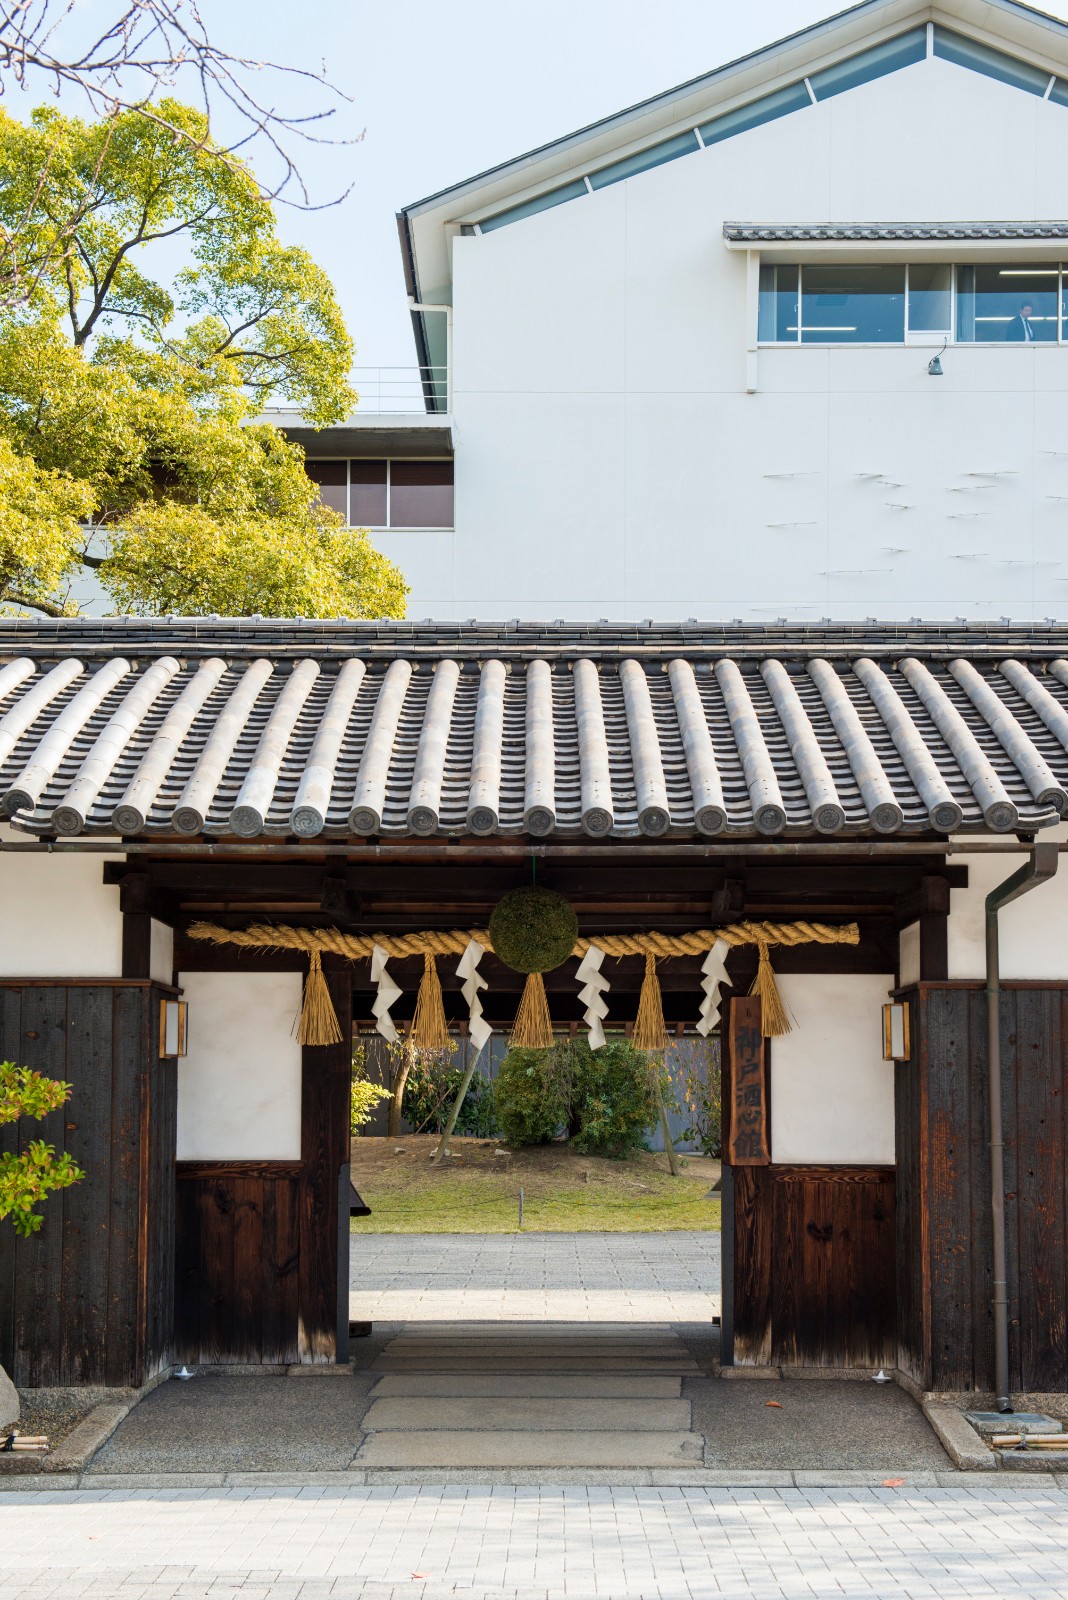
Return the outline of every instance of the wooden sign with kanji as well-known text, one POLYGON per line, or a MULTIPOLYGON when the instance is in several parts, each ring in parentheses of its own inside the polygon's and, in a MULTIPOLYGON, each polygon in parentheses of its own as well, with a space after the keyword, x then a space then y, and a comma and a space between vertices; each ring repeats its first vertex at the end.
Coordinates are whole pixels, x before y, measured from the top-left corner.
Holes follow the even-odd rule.
POLYGON ((770 1155, 767 1120, 767 1093, 765 1063, 765 1044, 761 1023, 761 1000, 755 996, 732 998, 730 1013, 730 1069, 729 1138, 727 1142, 727 1162, 735 1166, 762 1166, 770 1163, 770 1155))

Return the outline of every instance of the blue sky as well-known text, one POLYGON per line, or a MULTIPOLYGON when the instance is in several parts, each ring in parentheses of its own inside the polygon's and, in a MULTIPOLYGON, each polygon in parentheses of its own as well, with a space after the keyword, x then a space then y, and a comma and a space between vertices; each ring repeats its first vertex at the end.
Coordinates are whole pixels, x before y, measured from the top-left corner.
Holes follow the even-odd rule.
MULTIPOLYGON (((333 276, 363 366, 407 364, 415 361, 394 217, 400 206, 788 34, 840 9, 832 0, 733 0, 540 0, 526 7, 497 0, 374 0, 200 0, 208 31, 234 52, 326 71, 353 101, 340 104, 335 120, 339 136, 366 132, 361 142, 341 148, 306 146, 301 163, 311 190, 323 200, 353 186, 343 203, 312 215, 281 208, 279 225, 286 239, 305 244, 333 276)), ((111 18, 114 0, 82 0, 88 16, 111 18)), ((1068 17, 1068 0, 1045 8, 1068 17)))

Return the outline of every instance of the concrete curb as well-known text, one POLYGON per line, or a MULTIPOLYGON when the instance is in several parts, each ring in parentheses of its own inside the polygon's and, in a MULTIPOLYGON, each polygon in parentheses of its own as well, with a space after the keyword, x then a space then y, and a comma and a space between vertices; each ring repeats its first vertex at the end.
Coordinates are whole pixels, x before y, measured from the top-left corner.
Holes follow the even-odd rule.
POLYGON ((98 1405, 78 1424, 49 1457, 47 1470, 52 1473, 79 1472, 84 1469, 138 1402, 141 1396, 133 1401, 98 1405))
MULTIPOLYGON (((91 1492, 95 1494, 158 1493, 162 1491, 289 1490, 332 1490, 340 1493, 374 1487, 602 1487, 617 1488, 640 1487, 690 1489, 714 1488, 755 1490, 865 1488, 893 1497, 921 1487, 968 1488, 972 1494, 982 1494, 983 1488, 958 1471, 905 1470, 893 1472, 694 1468, 633 1471, 580 1469, 547 1471, 393 1470, 385 1469, 301 1472, 217 1472, 149 1474, 43 1473, 16 1476, 0 1484, 0 1501, 9 1493, 91 1492), (883 1487, 889 1476, 905 1480, 898 1488, 883 1487)), ((1021 1474, 999 1473, 995 1481, 983 1479, 983 1485, 1001 1496, 1014 1493, 1031 1494, 1039 1490, 1064 1494, 1068 1504, 1068 1475, 1037 1471, 1021 1474)))
POLYGON ((970 1472, 997 1471, 999 1464, 998 1459, 961 1412, 950 1406, 924 1397, 920 1404, 923 1412, 950 1458, 960 1470, 970 1472))

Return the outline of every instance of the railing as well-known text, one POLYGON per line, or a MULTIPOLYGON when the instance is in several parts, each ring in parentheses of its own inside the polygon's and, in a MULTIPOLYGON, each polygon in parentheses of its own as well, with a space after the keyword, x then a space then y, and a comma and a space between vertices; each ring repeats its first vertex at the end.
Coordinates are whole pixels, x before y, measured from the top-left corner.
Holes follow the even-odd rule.
POLYGON ((448 411, 448 368, 444 365, 422 365, 418 366, 361 367, 354 368, 354 382, 359 398, 357 413, 406 414, 440 414, 448 411))

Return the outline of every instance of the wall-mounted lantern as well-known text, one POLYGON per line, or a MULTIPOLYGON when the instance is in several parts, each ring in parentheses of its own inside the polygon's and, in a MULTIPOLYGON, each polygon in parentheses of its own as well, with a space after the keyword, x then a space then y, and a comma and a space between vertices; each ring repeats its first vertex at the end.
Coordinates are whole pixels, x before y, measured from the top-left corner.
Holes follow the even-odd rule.
POLYGON ((165 999, 160 1002, 159 1054, 161 1058, 185 1057, 187 1053, 187 1002, 183 1001, 165 999))
POLYGON ((883 1059, 889 1061, 901 1061, 910 1059, 911 1053, 909 1007, 908 1002, 889 1002, 882 1007, 883 1023, 883 1059))

